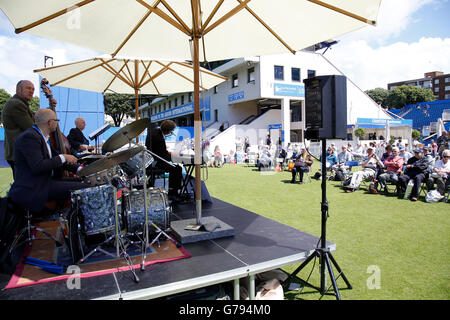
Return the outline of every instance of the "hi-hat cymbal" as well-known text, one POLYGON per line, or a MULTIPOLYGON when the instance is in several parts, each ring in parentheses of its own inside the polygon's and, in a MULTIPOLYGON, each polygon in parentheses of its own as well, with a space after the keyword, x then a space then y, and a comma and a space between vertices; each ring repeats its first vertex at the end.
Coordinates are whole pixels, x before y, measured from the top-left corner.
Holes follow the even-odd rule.
POLYGON ((131 123, 122 128, 113 134, 102 146, 102 153, 104 154, 108 152, 112 152, 116 150, 125 145, 138 136, 149 126, 150 122, 150 118, 142 118, 131 123))
POLYGON ((78 175, 84 177, 113 167, 125 162, 143 150, 144 150, 144 146, 138 146, 130 149, 127 149, 110 155, 106 157, 96 161, 81 169, 78 175))

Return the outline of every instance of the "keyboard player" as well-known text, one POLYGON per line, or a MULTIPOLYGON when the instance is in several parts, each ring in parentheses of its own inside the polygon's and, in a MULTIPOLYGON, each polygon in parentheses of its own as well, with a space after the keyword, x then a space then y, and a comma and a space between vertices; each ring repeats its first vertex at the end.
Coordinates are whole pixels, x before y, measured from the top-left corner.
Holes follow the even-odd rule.
MULTIPOLYGON (((171 134, 176 127, 176 123, 171 120, 164 120, 159 127, 152 127, 148 128, 146 142, 145 141, 146 148, 154 153, 168 162, 172 162, 172 155, 167 149, 165 137, 171 134)), ((182 184, 182 167, 176 164, 173 166, 155 157, 155 168, 161 169, 169 173, 169 188, 168 195, 172 200, 176 200, 179 198, 179 194, 182 184)))

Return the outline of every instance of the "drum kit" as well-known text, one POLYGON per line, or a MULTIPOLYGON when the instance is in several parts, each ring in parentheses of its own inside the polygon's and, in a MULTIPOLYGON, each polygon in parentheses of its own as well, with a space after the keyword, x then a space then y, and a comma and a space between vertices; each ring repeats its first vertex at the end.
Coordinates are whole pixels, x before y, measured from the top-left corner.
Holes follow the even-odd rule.
POLYGON ((159 242, 162 235, 179 247, 178 243, 166 233, 170 227, 170 217, 172 210, 168 200, 167 191, 163 188, 148 187, 146 170, 154 161, 153 155, 160 158, 144 147, 136 144, 131 141, 139 136, 150 124, 150 119, 140 119, 125 126, 112 135, 102 146, 102 153, 106 156, 101 156, 81 169, 78 174, 84 181, 93 187, 73 191, 71 195, 71 207, 66 217, 61 217, 61 221, 64 232, 65 239, 71 253, 73 263, 77 264, 86 262, 94 253, 100 252, 116 259, 122 258, 126 261, 135 281, 139 281, 127 250, 131 245, 140 247, 142 259, 141 270, 145 270, 145 262, 147 251, 155 242, 159 242), (155 236, 151 242, 149 236, 155 236), (92 250, 85 254, 90 249, 92 250))

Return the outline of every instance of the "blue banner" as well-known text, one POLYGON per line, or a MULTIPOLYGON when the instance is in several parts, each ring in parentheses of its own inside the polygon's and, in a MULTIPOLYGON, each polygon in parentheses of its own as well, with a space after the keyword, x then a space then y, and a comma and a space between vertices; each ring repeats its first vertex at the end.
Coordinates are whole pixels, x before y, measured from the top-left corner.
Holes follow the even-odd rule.
MULTIPOLYGON (((151 116, 151 122, 157 122, 163 120, 180 116, 188 114, 194 113, 194 102, 190 102, 190 103, 158 113, 151 116)), ((210 118, 210 99, 209 97, 204 100, 204 104, 202 99, 200 99, 200 111, 205 110, 204 120, 209 122, 210 118)))
POLYGON ((305 97, 305 94, 304 85, 295 85, 278 83, 274 83, 274 95, 283 96, 305 97))
POLYGON ((358 126, 365 125, 386 126, 388 123, 390 127, 400 126, 411 126, 412 128, 413 122, 411 119, 388 119, 368 118, 357 118, 357 122, 358 126))
POLYGON ((242 91, 228 95, 228 102, 232 102, 236 100, 239 100, 244 98, 244 91, 242 91))

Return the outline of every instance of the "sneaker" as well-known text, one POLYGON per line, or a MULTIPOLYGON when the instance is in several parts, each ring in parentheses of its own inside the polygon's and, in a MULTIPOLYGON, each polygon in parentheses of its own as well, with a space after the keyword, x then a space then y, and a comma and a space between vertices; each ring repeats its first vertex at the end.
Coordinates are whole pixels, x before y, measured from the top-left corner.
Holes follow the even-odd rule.
POLYGON ((411 197, 411 201, 416 201, 419 200, 415 197, 411 197))

